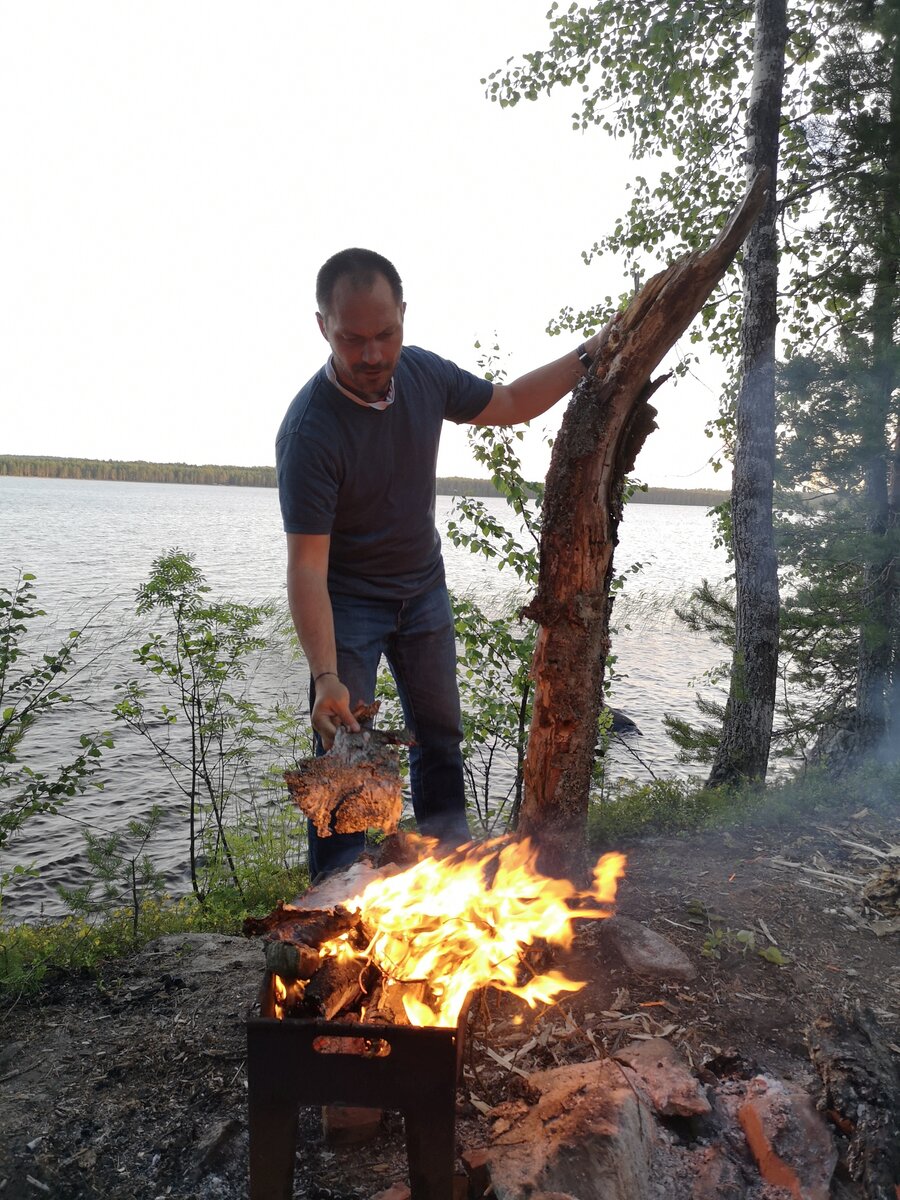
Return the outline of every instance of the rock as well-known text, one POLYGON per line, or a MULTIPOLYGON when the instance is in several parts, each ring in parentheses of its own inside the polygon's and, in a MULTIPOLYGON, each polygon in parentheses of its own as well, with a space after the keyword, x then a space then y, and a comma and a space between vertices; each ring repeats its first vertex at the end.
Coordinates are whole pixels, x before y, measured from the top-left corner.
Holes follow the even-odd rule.
POLYGON ((627 968, 639 976, 657 979, 672 979, 685 982, 693 980, 698 972, 683 952, 663 936, 624 916, 617 915, 599 923, 600 942, 617 954, 627 968))
POLYGON ((146 945, 134 960, 135 973, 151 981, 160 980, 165 973, 171 974, 176 967, 178 976, 188 986, 194 986, 204 977, 221 977, 224 971, 238 971, 246 973, 249 980, 262 981, 262 964, 260 947, 244 938, 210 933, 183 933, 163 936, 146 945))
POLYGON ((612 720, 611 731, 618 734, 625 735, 635 734, 639 736, 643 736, 641 731, 635 722, 621 710, 608 705, 608 710, 612 716, 612 720))
POLYGON ((767 1182, 783 1189, 796 1200, 828 1200, 831 1179, 838 1157, 832 1135, 806 1093, 800 1089, 769 1077, 758 1076, 748 1084, 747 1098, 738 1111, 739 1120, 761 1174, 767 1182))
POLYGON ((510 1111, 504 1114, 511 1127, 498 1136, 488 1151, 487 1164, 495 1200, 562 1200, 569 1197, 583 1200, 661 1200, 672 1195, 666 1180, 670 1173, 652 1114, 615 1064, 607 1060, 566 1066, 530 1075, 527 1082, 540 1098, 519 1115, 510 1111))
POLYGON ((711 1108, 705 1090, 670 1044, 661 1038, 631 1042, 614 1056, 615 1060, 626 1065, 637 1077, 655 1111, 662 1116, 675 1116, 688 1117, 709 1115, 711 1108))

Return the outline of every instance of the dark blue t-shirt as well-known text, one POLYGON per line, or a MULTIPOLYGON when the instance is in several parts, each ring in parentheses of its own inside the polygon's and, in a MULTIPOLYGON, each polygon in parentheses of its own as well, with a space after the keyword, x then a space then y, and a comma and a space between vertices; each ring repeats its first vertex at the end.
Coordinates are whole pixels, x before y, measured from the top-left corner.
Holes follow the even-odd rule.
POLYGON ((328 585, 332 592, 376 598, 410 598, 443 582, 443 566, 434 516, 436 462, 442 422, 446 419, 462 424, 478 416, 492 397, 492 384, 417 346, 403 348, 394 376, 395 401, 383 411, 361 406, 328 381, 324 367, 306 384, 289 407, 276 438, 276 466, 284 530, 291 534, 331 534, 328 585))

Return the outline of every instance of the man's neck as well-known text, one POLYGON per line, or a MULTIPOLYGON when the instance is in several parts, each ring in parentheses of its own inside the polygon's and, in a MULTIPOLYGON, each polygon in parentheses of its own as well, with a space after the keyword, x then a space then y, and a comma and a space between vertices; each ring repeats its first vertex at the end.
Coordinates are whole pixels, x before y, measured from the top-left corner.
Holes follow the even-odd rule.
POLYGON ((344 381, 338 374, 332 356, 326 361, 326 372, 330 380, 334 384, 346 395, 357 403, 364 406, 382 410, 390 406, 394 399, 394 381, 392 377, 386 390, 382 393, 363 393, 344 381))

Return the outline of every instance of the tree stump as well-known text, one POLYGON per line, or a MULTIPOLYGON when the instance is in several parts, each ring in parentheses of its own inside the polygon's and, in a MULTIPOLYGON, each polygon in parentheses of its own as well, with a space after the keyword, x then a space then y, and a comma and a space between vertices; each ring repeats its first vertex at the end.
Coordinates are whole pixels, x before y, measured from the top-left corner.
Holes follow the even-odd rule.
POLYGON ((586 819, 612 607, 613 554, 622 513, 624 483, 648 434, 656 427, 650 397, 669 376, 651 380, 651 374, 697 314, 735 256, 766 196, 767 174, 762 171, 709 249, 688 254, 649 280, 624 310, 607 325, 592 371, 576 386, 555 443, 545 490, 538 589, 524 613, 539 623, 532 670, 536 691, 524 773, 524 795, 519 827, 520 836, 531 836, 541 847, 540 867, 547 873, 573 877, 586 871, 586 819))

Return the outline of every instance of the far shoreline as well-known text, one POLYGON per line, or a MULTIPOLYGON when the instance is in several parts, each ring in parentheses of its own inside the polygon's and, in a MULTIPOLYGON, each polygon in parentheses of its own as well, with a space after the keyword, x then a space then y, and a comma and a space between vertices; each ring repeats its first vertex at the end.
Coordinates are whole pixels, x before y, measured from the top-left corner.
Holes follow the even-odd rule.
MULTIPOLYGON (((0 475, 35 478, 54 478, 97 481, 190 484, 214 486, 257 487, 276 488, 275 468, 267 466, 247 467, 211 464, 157 463, 140 460, 103 460, 50 456, 0 455, 0 475)), ((629 503, 644 503, 714 507, 730 500, 730 491, 719 489, 651 487, 633 492, 629 503)), ((495 497, 501 496, 489 479, 451 476, 436 478, 437 495, 495 497)))

